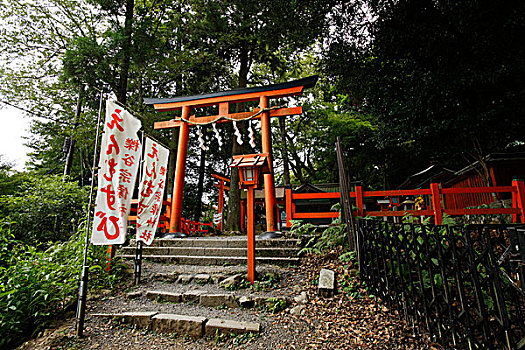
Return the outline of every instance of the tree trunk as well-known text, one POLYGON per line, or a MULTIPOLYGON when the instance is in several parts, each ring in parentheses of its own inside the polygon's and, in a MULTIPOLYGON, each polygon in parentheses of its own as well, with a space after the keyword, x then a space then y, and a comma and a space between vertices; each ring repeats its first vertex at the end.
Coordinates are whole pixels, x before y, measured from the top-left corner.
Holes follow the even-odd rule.
POLYGON ((78 126, 80 117, 82 112, 82 96, 84 88, 81 83, 79 90, 79 92, 75 117, 75 121, 74 123, 66 156, 64 171, 63 176, 63 180, 65 181, 67 176, 69 176, 71 172, 71 169, 74 157, 73 158, 76 140, 75 137, 76 130, 78 126))
POLYGON ((288 150, 286 137, 285 130, 285 121, 284 117, 280 117, 282 118, 277 118, 279 119, 279 123, 281 136, 282 145, 283 167, 283 177, 284 187, 289 186, 291 185, 290 176, 289 161, 288 156, 288 150))
POLYGON ((180 128, 172 128, 171 139, 169 146, 170 146, 170 151, 168 163, 168 168, 166 184, 166 192, 168 196, 173 196, 173 188, 175 175, 176 161, 177 155, 178 139, 180 128))
POLYGON ((117 100, 125 105, 127 101, 127 90, 129 71, 131 55, 132 35, 132 31, 134 10, 134 0, 126 0, 125 19, 124 36, 124 40, 122 50, 122 59, 120 67, 120 74, 119 85, 117 95, 117 100))
MULTIPOLYGON (((199 174, 197 190, 197 200, 195 204, 194 211, 194 221, 199 222, 201 217, 202 207, 202 200, 204 184, 205 167, 206 153, 205 149, 201 149, 200 155, 199 174)), ((206 136, 207 126, 202 126, 202 132, 205 138, 206 136)))
MULTIPOLYGON (((239 178, 238 170, 234 168, 231 173, 231 177, 228 207, 228 213, 225 228, 228 230, 240 231, 240 201, 239 178)), ((246 49, 241 51, 240 56, 239 83, 238 88, 245 88, 247 85, 247 79, 249 71, 249 64, 248 49, 246 49)), ((234 139, 232 149, 232 155, 242 154, 243 149, 242 145, 239 145, 234 139)), ((237 123, 241 132, 244 128, 244 123, 237 123)))

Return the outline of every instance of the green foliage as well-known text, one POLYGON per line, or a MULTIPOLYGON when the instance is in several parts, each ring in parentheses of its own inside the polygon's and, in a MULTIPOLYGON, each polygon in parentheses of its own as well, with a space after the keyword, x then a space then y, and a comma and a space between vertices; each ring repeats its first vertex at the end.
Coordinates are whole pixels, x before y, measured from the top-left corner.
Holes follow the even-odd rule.
MULTIPOLYGON (((0 311, 0 348, 6 348, 14 346, 43 329, 51 318, 74 304, 78 295, 78 285, 82 262, 82 257, 84 242, 83 236, 80 231, 72 236, 68 241, 53 244, 43 251, 34 246, 15 240, 13 234, 4 227, 0 225, 0 311)), ((104 250, 98 248, 88 262, 91 267, 91 288, 112 287, 119 277, 114 271, 120 271, 121 267, 114 269, 111 275, 107 275, 100 266, 105 260, 104 250)))
POLYGON ((340 255, 338 259, 343 263, 343 273, 339 275, 337 282, 339 290, 352 298, 362 298, 365 287, 364 283, 361 282, 359 278, 359 271, 356 267, 358 266, 357 255, 357 251, 348 251, 340 255))
POLYGON ((461 153, 473 160, 489 152, 499 151, 516 142, 523 143, 523 122, 525 91, 517 80, 525 75, 525 46, 517 44, 522 37, 524 26, 525 3, 521 2, 445 1, 423 1, 419 0, 397 1, 362 1, 359 6, 346 6, 335 13, 335 28, 324 61, 325 72, 337 82, 336 92, 348 96, 347 107, 375 115, 379 126, 373 138, 377 146, 382 149, 389 169, 384 175, 400 184, 417 167, 422 168, 431 160, 438 160, 444 165, 452 168, 462 166, 466 160, 457 153, 461 153))
POLYGON ((262 291, 270 290, 276 287, 278 283, 281 279, 279 275, 276 273, 266 273, 261 277, 256 280, 252 286, 253 290, 257 292, 262 291))
POLYGON ((269 298, 259 306, 265 311, 270 313, 275 314, 280 312, 286 308, 286 302, 284 299, 278 298, 269 298))
POLYGON ((239 283, 233 284, 230 285, 225 287, 225 289, 232 291, 249 288, 250 287, 252 286, 250 282, 246 279, 242 279, 239 283))
POLYGON ((4 222, 11 222, 11 231, 18 239, 26 242, 43 243, 50 241, 64 241, 68 239, 71 233, 75 231, 85 216, 84 209, 87 201, 88 193, 87 188, 80 188, 76 182, 63 182, 61 176, 50 176, 36 177, 26 176, 15 194, 0 196, 0 216, 4 222))
POLYGON ((306 244, 304 248, 299 251, 299 255, 306 253, 310 253, 321 254, 329 250, 337 247, 343 245, 343 246, 347 244, 347 237, 346 224, 336 224, 325 229, 320 236, 315 236, 310 239, 306 244))
POLYGON ((299 238, 305 236, 309 236, 315 234, 317 231, 317 227, 314 225, 310 223, 303 223, 303 221, 299 220, 291 220, 291 228, 289 232, 291 236, 299 238))
POLYGON ((225 345, 236 346, 252 342, 254 340, 258 337, 259 334, 251 332, 240 334, 236 334, 232 333, 228 334, 224 333, 220 333, 217 329, 214 336, 214 341, 216 345, 224 344, 225 345))

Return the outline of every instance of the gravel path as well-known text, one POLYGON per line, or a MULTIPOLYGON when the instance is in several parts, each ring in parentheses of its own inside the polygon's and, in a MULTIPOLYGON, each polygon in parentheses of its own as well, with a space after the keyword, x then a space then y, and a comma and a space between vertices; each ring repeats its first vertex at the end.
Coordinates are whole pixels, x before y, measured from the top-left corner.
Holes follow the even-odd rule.
POLYGON ((118 292, 91 298, 88 302, 85 337, 78 339, 74 337, 74 319, 70 319, 54 330, 48 330, 44 336, 25 344, 20 349, 185 349, 193 350, 218 349, 436 349, 440 347, 427 341, 425 337, 413 337, 413 329, 400 320, 395 310, 390 310, 380 303, 367 297, 354 299, 345 294, 339 294, 329 299, 317 298, 315 281, 322 267, 333 268, 338 274, 343 272, 343 267, 336 258, 336 253, 323 258, 315 257, 303 258, 301 266, 286 268, 271 266, 258 266, 259 273, 278 272, 282 279, 272 290, 256 292, 249 289, 243 289, 233 292, 237 295, 252 294, 293 298, 306 291, 309 300, 303 314, 296 316, 290 314, 290 308, 298 305, 293 301, 289 308, 277 314, 273 314, 254 308, 248 309, 204 307, 196 304, 185 304, 159 303, 148 300, 143 296, 132 300, 126 298, 126 292, 153 290, 180 292, 188 290, 203 290, 209 293, 225 293, 229 292, 213 284, 199 285, 193 282, 187 285, 159 281, 152 278, 155 273, 187 273, 232 274, 245 271, 244 267, 232 266, 187 266, 146 263, 143 269, 143 281, 139 287, 124 287, 118 292), (131 326, 118 324, 110 320, 91 316, 95 313, 114 313, 128 311, 154 311, 204 317, 256 322, 261 323, 261 333, 257 335, 246 335, 234 337, 214 337, 195 340, 175 335, 157 334, 144 329, 135 329, 131 326))

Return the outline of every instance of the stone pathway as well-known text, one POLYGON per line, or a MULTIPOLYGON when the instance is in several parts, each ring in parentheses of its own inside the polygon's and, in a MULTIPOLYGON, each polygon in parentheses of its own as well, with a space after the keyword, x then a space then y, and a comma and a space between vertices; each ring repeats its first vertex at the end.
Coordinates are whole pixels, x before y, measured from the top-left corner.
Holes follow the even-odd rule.
MULTIPOLYGON (((195 338, 220 334, 241 334, 249 332, 258 333, 264 330, 268 313, 284 309, 293 304, 293 296, 300 288, 291 289, 284 287, 292 276, 290 269, 271 265, 258 266, 258 273, 261 280, 269 280, 257 283, 259 290, 249 289, 245 277, 246 266, 224 266, 169 265, 151 262, 144 262, 141 284, 115 295, 107 295, 88 303, 88 317, 112 320, 151 330, 158 333, 174 333, 195 338)), ((130 272, 133 265, 128 262, 130 272)))

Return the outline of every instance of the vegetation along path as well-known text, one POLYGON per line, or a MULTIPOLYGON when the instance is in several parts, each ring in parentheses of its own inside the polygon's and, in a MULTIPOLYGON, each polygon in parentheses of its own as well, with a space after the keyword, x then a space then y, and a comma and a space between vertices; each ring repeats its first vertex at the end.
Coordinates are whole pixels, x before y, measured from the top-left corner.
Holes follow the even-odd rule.
POLYGON ((153 263, 145 263, 142 283, 136 287, 131 287, 132 275, 114 290, 91 296, 88 303, 88 315, 84 338, 78 339, 74 337, 74 318, 70 319, 55 329, 45 331, 43 336, 25 343, 19 349, 247 349, 349 349, 358 348, 381 349, 419 349, 440 348, 427 342, 427 336, 414 336, 414 329, 399 318, 397 312, 388 308, 380 301, 369 295, 359 282, 352 260, 341 261, 337 258, 342 251, 334 250, 322 256, 309 255, 301 259, 301 264, 296 267, 258 266, 260 280, 253 288, 242 282, 225 289, 212 280, 246 272, 243 266, 190 266, 153 263), (237 334, 215 334, 196 339, 189 336, 157 332, 95 315, 100 314, 122 313, 128 311, 149 311, 256 323, 260 325, 260 332, 237 334), (243 296, 266 301, 257 307, 237 307, 224 302, 215 306, 204 306, 196 300, 181 300, 177 303, 162 301, 160 296, 151 296, 152 291, 171 292, 173 296, 195 290, 208 295, 233 294, 238 299, 243 296), (318 298, 316 284, 321 267, 336 270, 339 292, 332 298, 318 298), (209 277, 211 283, 206 283, 202 276, 209 277))

